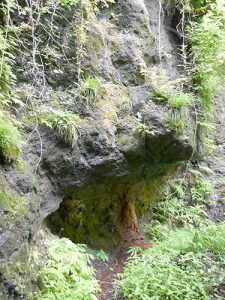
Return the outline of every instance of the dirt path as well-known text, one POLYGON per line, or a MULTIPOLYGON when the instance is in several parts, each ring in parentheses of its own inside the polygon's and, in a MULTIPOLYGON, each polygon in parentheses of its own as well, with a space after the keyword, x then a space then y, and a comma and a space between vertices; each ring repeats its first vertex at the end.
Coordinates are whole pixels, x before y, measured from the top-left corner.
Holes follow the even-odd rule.
POLYGON ((122 300, 122 299, 119 295, 116 299, 113 294, 113 293, 115 289, 115 275, 122 272, 124 268, 125 264, 126 261, 129 256, 128 252, 127 254, 128 248, 123 247, 125 248, 116 249, 112 250, 109 254, 109 260, 106 264, 100 261, 95 261, 94 263, 94 267, 96 271, 96 275, 100 285, 102 291, 101 294, 97 295, 98 299, 101 300, 122 300))

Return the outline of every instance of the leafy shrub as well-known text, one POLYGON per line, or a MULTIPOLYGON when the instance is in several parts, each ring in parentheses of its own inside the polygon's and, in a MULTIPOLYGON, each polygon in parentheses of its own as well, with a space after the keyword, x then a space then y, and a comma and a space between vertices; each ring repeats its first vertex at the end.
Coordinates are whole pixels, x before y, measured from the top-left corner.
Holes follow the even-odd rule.
POLYGON ((74 7, 78 2, 78 0, 59 0, 59 2, 62 6, 68 8, 66 9, 71 9, 73 5, 74 7))
POLYGON ((137 300, 148 299, 191 299, 207 300, 214 299, 224 299, 225 290, 223 285, 225 278, 224 268, 225 266, 225 257, 224 253, 225 241, 225 223, 218 225, 207 226, 200 229, 187 229, 177 230, 171 233, 167 239, 150 249, 143 251, 141 255, 132 258, 127 265, 124 272, 120 277, 123 280, 117 281, 118 289, 122 289, 123 295, 129 299, 137 300))
POLYGON ((195 183, 191 188, 191 196, 194 203, 202 204, 206 203, 207 196, 209 196, 212 194, 213 190, 213 186, 211 182, 207 179, 204 177, 202 172, 198 170, 192 170, 192 176, 196 177, 195 178, 195 183))
POLYGON ((76 144, 78 139, 79 131, 78 133, 77 123, 80 119, 77 115, 69 113, 65 113, 58 111, 53 110, 50 114, 46 114, 41 116, 41 123, 52 129, 53 129, 57 136, 61 139, 66 143, 70 144, 73 148, 76 144))
POLYGON ((53 237, 47 241, 48 253, 48 258, 45 266, 41 271, 38 277, 38 281, 41 288, 38 292, 34 294, 34 299, 43 300, 63 299, 68 300, 74 299, 87 300, 92 300, 97 299, 94 294, 99 291, 99 287, 93 269, 90 265, 92 258, 90 254, 87 254, 86 249, 84 245, 77 245, 65 238, 60 239, 53 237))
POLYGON ((141 224, 144 232, 150 239, 156 241, 158 240, 163 241, 171 230, 177 227, 198 227, 207 224, 209 221, 206 211, 206 206, 210 201, 210 196, 213 191, 213 185, 204 175, 205 169, 203 166, 201 170, 191 169, 189 167, 188 175, 185 179, 179 177, 169 181, 165 188, 163 199, 155 204, 153 211, 153 221, 150 223, 144 219, 141 224))
POLYGON ((16 161, 20 158, 21 152, 20 146, 22 143, 21 137, 18 131, 18 130, 13 124, 9 118, 0 113, 0 151, 5 160, 10 162, 11 161, 16 161))
POLYGON ((145 137, 147 135, 151 135, 153 136, 160 132, 155 128, 157 127, 153 126, 148 126, 143 123, 141 123, 139 122, 137 126, 133 129, 133 133, 135 137, 145 137))
POLYGON ((196 22, 191 22, 191 27, 190 25, 188 40, 191 45, 194 62, 193 70, 191 70, 195 89, 198 95, 200 96, 204 109, 209 111, 212 110, 214 99, 220 87, 224 86, 225 70, 225 42, 224 44, 225 36, 224 24, 225 20, 225 9, 224 0, 217 0, 209 6, 210 8, 200 21, 196 22))

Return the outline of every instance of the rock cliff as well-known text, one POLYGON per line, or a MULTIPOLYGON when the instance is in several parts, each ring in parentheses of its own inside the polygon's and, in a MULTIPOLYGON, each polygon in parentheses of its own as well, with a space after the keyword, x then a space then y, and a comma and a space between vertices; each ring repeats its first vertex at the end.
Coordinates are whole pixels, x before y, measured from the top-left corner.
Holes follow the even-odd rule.
MULTIPOLYGON (((1 180, 9 194, 22 198, 26 203, 26 209, 18 213, 9 212, 5 209, 1 210, 0 253, 1 289, 9 292, 9 299, 23 299, 11 270, 13 262, 26 265, 30 245, 40 226, 44 221, 54 234, 69 237, 73 242, 86 243, 95 247, 109 248, 125 241, 131 243, 143 238, 138 226, 138 217, 149 213, 154 202, 160 198, 163 183, 171 177, 179 164, 190 159, 194 150, 194 118, 188 108, 181 111, 187 122, 181 132, 171 125, 171 116, 173 112, 171 108, 157 100, 155 80, 160 90, 160 70, 164 70, 163 81, 173 81, 181 77, 182 71, 177 68, 178 63, 177 46, 179 39, 168 29, 174 23, 174 17, 168 13, 164 17, 157 1, 131 0, 119 1, 107 8, 100 6, 98 10, 78 6, 71 10, 61 11, 53 18, 54 30, 36 25, 34 39, 38 45, 37 66, 32 65, 32 53, 29 47, 32 42, 30 35, 26 33, 27 27, 20 35, 19 43, 21 51, 18 50, 15 71, 18 79, 15 89, 20 101, 27 105, 12 108, 12 112, 20 122, 20 130, 26 142, 23 146, 23 166, 17 170, 5 162, 1 164, 1 180), (68 123, 61 130, 52 123, 61 114, 67 121, 72 115, 76 117, 76 122, 72 121, 72 139, 65 139, 65 129, 68 123), (53 119, 47 118, 53 115, 53 119)), ((30 271, 20 266, 20 272, 28 287, 31 279, 28 275, 30 271)), ((16 16, 14 22, 18 25, 25 21, 32 27, 28 17, 16 16)), ((47 13, 41 17, 44 21, 51 16, 47 13)))

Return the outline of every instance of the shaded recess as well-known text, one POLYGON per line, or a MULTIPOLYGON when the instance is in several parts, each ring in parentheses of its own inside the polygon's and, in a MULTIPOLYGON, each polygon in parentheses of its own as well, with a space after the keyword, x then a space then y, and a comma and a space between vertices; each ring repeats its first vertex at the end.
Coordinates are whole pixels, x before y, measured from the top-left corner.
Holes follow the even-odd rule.
POLYGON ((123 154, 123 159, 117 162, 117 169, 114 162, 107 161, 107 175, 105 165, 100 161, 86 173, 86 184, 79 186, 75 186, 76 178, 83 175, 79 171, 71 177, 65 176, 61 179, 63 199, 58 209, 46 218, 46 222, 53 233, 61 236, 65 236, 77 243, 86 243, 94 247, 109 248, 117 245, 121 243, 140 246, 144 248, 148 246, 138 224, 138 218, 144 214, 149 214, 154 203, 161 195, 163 183, 167 181, 169 177, 173 175, 180 161, 186 160, 190 158, 192 151, 190 144, 186 144, 176 139, 170 134, 166 134, 162 137, 158 136, 153 138, 151 136, 140 139, 136 149, 127 149, 123 154), (123 174, 122 169, 127 171, 123 174))
MULTIPOLYGON (((181 137, 167 124, 171 111, 166 105, 155 103, 154 88, 147 74, 154 75, 154 70, 166 69, 166 80, 180 78, 176 66, 178 61, 168 33, 167 22, 171 27, 172 15, 167 18, 165 26, 161 23, 161 49, 158 49, 159 8, 154 1, 119 1, 107 9, 102 9, 97 17, 93 12, 89 12, 87 27, 87 38, 88 42, 85 46, 85 58, 82 64, 84 73, 96 79, 101 79, 101 88, 96 93, 95 99, 84 99, 90 104, 89 111, 79 107, 78 114, 84 119, 77 125, 79 136, 74 148, 59 142, 52 132, 42 134, 43 153, 40 180, 43 187, 41 209, 48 225, 54 234, 69 237, 73 242, 86 243, 94 247, 108 248, 120 243, 137 244, 145 244, 144 238, 138 226, 139 217, 150 212, 153 204, 160 196, 164 182, 172 175, 181 161, 187 161, 192 156, 194 128, 191 112, 185 113, 186 128, 181 137), (134 136, 134 132, 139 132, 139 136, 134 136), (48 177, 49 185, 45 184, 48 177)), ((59 81, 51 73, 51 79, 54 87, 68 82, 72 88, 76 68, 63 62, 62 74, 59 81)), ((68 31, 67 44, 74 45, 74 30, 68 31)), ((60 101, 59 107, 66 110, 71 108, 60 101)), ((76 52, 72 45, 68 51, 76 52)), ((72 103, 79 103, 78 99, 72 99, 72 103)), ((74 105, 71 110, 77 111, 74 105)), ((56 103, 50 103, 54 108, 56 103)), ((183 116, 183 110, 178 113, 183 116)))
MULTIPOLYGON (((68 237, 74 242, 83 243, 87 243, 95 247, 101 247, 108 248, 117 244, 121 241, 133 244, 138 243, 138 239, 143 240, 138 225, 138 216, 142 215, 151 205, 155 198, 159 197, 161 180, 173 170, 171 167, 163 166, 157 170, 157 174, 154 174, 155 178, 147 178, 152 175, 148 174, 135 173, 130 176, 114 178, 108 178, 101 183, 93 183, 87 186, 73 190, 67 192, 58 210, 52 214, 47 219, 47 223, 53 233, 68 237)), ((154 170, 148 170, 153 174, 154 170)))

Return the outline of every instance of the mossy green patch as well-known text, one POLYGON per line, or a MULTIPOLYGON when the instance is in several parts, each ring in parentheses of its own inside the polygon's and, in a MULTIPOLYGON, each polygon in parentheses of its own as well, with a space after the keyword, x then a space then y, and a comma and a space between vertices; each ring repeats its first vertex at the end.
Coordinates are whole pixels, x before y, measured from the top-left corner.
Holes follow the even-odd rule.
POLYGON ((2 157, 3 155, 3 159, 9 162, 14 161, 18 161, 21 155, 21 149, 20 147, 22 143, 22 141, 21 137, 17 128, 13 123, 9 116, 7 114, 3 114, 0 110, 0 153, 2 157))
POLYGON ((133 194, 132 196, 135 201, 137 214, 139 217, 148 212, 149 208, 151 208, 154 202, 158 200, 162 192, 162 183, 168 180, 168 177, 171 176, 176 168, 176 165, 163 165, 155 167, 150 167, 134 172, 129 175, 121 177, 112 177, 102 180, 102 182, 96 182, 84 187, 75 189, 67 190, 63 201, 57 211, 48 217, 46 221, 53 233, 70 238, 73 242, 86 243, 97 248, 108 249, 117 245, 120 243, 119 229, 121 225, 121 216, 122 210, 126 196, 127 187, 132 187, 133 194))
POLYGON ((26 198, 19 195, 15 193, 12 193, 6 190, 6 188, 1 185, 0 186, 0 212, 4 219, 8 220, 12 220, 21 216, 25 215, 28 209, 28 202, 26 198))

